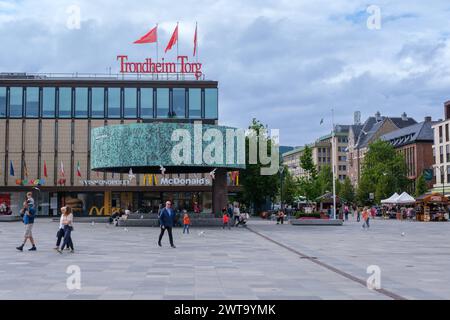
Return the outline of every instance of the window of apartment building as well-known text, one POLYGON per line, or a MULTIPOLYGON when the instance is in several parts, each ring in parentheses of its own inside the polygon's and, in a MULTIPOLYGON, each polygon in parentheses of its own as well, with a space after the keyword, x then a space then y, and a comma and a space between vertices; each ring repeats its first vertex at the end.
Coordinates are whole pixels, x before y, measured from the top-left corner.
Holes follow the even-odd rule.
POLYGON ((446 183, 449 183, 450 181, 450 166, 447 166, 446 169, 446 173, 447 179, 446 183))
POLYGON ((444 183, 445 182, 444 179, 444 173, 445 169, 444 168, 446 167, 442 166, 440 171, 440 183, 444 183))
POLYGON ((446 147, 446 155, 447 163, 450 159, 450 145, 447 144, 446 147))
POLYGON ((201 118, 201 89, 192 88, 190 89, 189 90, 189 118, 201 118))
POLYGON ((436 163, 436 150, 434 146, 433 146, 432 150, 433 156, 433 163, 436 163))
POLYGON ((439 126, 439 143, 440 143, 444 142, 442 141, 443 139, 443 131, 442 133, 443 129, 442 126, 439 126))
POLYGON ((440 146, 440 163, 444 163, 444 159, 443 146, 440 146))
POLYGON ((62 118, 71 118, 72 114, 72 88, 68 87, 63 87, 59 88, 59 117, 62 118))
POLYGON ((153 117, 153 89, 151 88, 141 88, 140 91, 140 117, 144 119, 154 118, 153 117))
POLYGON ((346 156, 338 156, 338 161, 347 161, 347 160, 346 156))
POLYGON ((108 109, 107 107, 108 113, 108 118, 120 118, 121 116, 121 89, 119 88, 108 88, 108 109))
POLYGON ((10 98, 9 107, 10 117, 17 118, 21 118, 22 116, 23 96, 23 88, 21 87, 11 87, 10 90, 10 98))
POLYGON ((55 117, 56 96, 56 89, 53 87, 44 87, 42 90, 42 99, 43 97, 42 104, 42 108, 43 108, 42 112, 42 116, 51 118, 55 117))
POLYGON ((86 118, 88 115, 88 88, 76 88, 75 91, 75 117, 78 118, 86 118))
POLYGON ((449 123, 445 124, 445 130, 446 140, 444 141, 448 142, 449 140, 449 124, 447 124, 449 123))
POLYGON ((6 87, 0 87, 0 118, 5 118, 6 116, 6 96, 7 90, 6 92, 6 87))
POLYGON ((183 88, 175 88, 171 91, 173 91, 173 117, 178 118, 185 118, 186 116, 186 90, 183 88))
POLYGON ((104 118, 105 116, 104 107, 105 93, 105 89, 103 88, 92 88, 91 91, 91 99, 92 103, 91 110, 92 118, 104 118))
POLYGON ((31 118, 35 118, 39 117, 39 88, 37 87, 27 87, 26 90, 26 117, 31 118))
POLYGON ((137 88, 125 88, 124 91, 124 117, 127 118, 136 118, 137 116, 137 88))

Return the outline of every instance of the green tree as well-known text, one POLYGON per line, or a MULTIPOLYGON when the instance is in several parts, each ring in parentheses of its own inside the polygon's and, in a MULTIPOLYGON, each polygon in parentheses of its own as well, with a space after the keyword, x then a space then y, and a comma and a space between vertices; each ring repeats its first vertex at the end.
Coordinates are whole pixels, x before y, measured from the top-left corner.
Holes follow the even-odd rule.
POLYGON ((405 190, 408 185, 408 180, 406 176, 406 166, 403 155, 396 152, 392 145, 385 141, 379 139, 371 144, 364 158, 361 177, 357 192, 357 199, 362 204, 368 204, 372 202, 369 199, 369 194, 374 193, 376 202, 391 195, 395 192, 399 193, 405 190))
POLYGON ((317 176, 316 182, 317 186, 317 190, 319 191, 319 195, 318 196, 325 194, 327 192, 332 192, 333 184, 333 175, 332 170, 330 165, 326 165, 322 166, 317 176))
POLYGON ((346 177, 343 183, 340 183, 340 188, 338 193, 339 197, 351 203, 353 203, 355 199, 355 192, 350 180, 349 177, 346 177))
POLYGON ((424 175, 422 174, 416 179, 415 196, 418 197, 424 194, 428 191, 428 188, 426 180, 424 175))
POLYGON ((300 166, 307 172, 309 177, 312 181, 316 180, 317 176, 317 169, 315 164, 314 163, 312 153, 312 148, 306 145, 303 152, 302 156, 300 158, 300 166))
POLYGON ((283 173, 283 202, 288 204, 292 204, 297 196, 299 195, 298 190, 298 184, 295 178, 292 176, 287 167, 285 167, 283 173))
MULTIPOLYGON (((260 212, 261 208, 268 200, 274 201, 279 192, 279 180, 280 178, 278 174, 270 175, 261 175, 261 170, 262 166, 259 162, 256 164, 249 164, 249 137, 246 137, 246 169, 240 171, 240 181, 243 187, 242 199, 246 203, 253 206, 256 213, 260 212)), ((262 123, 255 119, 253 119, 249 129, 253 129, 260 136, 267 133, 266 127, 262 123)), ((267 149, 270 157, 272 140, 268 138, 268 144, 267 149)), ((256 152, 259 154, 259 145, 258 143, 256 152)))

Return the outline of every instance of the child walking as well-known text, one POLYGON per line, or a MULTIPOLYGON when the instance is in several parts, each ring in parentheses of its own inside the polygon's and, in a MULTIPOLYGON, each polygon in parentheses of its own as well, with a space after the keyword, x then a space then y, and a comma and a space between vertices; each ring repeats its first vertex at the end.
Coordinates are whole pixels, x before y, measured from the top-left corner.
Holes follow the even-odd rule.
POLYGON ((226 208, 225 207, 222 211, 223 219, 223 229, 225 229, 225 227, 228 227, 228 229, 231 229, 229 224, 229 220, 230 218, 226 208))
POLYGON ((184 212, 183 221, 184 228, 183 229, 183 234, 187 232, 187 234, 189 234, 190 220, 190 218, 186 210, 182 211, 184 212))

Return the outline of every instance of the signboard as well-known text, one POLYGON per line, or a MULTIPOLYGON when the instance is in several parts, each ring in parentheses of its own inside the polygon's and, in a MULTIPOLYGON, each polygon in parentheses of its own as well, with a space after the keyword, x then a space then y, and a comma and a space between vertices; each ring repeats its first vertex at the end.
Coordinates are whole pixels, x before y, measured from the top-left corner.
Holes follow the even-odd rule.
POLYGON ((426 181, 430 181, 433 180, 433 170, 431 169, 425 169, 423 172, 424 177, 426 181))
POLYGON ((81 180, 81 183, 85 186, 127 186, 130 184, 130 180, 81 180))
POLYGON ((370 200, 374 200, 374 197, 375 199, 374 193, 369 193, 369 198, 370 200))
POLYGON ((161 185, 208 185, 211 183, 210 179, 206 178, 186 178, 188 179, 180 178, 162 178, 161 181, 161 185))
POLYGON ((131 73, 154 74, 173 74, 177 73, 182 74, 193 74, 198 81, 202 76, 202 63, 196 62, 189 62, 188 56, 177 56, 177 63, 173 62, 165 62, 164 58, 161 58, 161 62, 154 61, 150 58, 146 58, 143 62, 133 62, 129 61, 127 55, 118 55, 116 59, 120 61, 120 73, 131 73))

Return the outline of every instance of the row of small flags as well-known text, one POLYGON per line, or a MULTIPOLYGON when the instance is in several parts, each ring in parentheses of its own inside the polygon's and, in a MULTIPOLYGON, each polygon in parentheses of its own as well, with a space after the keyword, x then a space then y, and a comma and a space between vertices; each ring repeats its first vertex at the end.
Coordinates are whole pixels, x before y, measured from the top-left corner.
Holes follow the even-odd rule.
MULTIPOLYGON (((10 168, 9 172, 10 176, 15 176, 15 172, 13 162, 14 161, 10 160, 10 168)), ((61 177, 65 177, 65 174, 63 161, 61 161, 60 168, 59 172, 61 177)), ((23 169, 24 175, 27 179, 28 177, 28 171, 25 160, 23 164, 23 169)), ((44 177, 48 179, 48 174, 46 162, 44 159, 44 177)), ((81 169, 79 161, 77 163, 77 175, 78 177, 82 177, 81 173, 81 169)), ((97 177, 99 173, 97 171, 97 177)))

